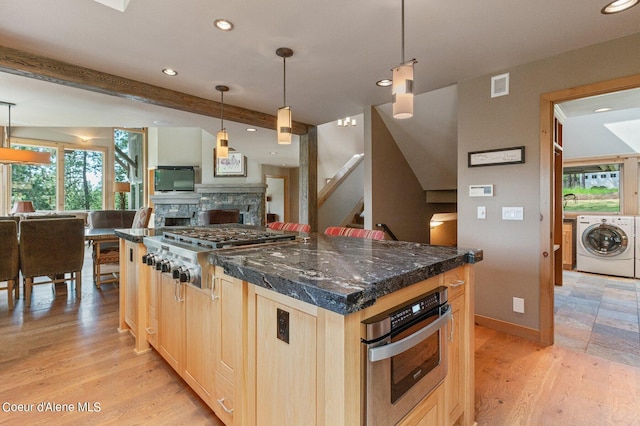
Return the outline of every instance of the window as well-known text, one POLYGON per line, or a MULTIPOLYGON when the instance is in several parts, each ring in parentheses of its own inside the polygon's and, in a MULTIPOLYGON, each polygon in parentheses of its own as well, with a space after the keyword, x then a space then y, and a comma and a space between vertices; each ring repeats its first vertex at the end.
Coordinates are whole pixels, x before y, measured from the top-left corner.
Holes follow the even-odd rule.
POLYGON ((51 155, 51 165, 12 165, 11 170, 11 206, 17 201, 32 201, 35 210, 56 210, 56 185, 57 155, 57 149, 48 147, 19 145, 13 143, 12 148, 16 149, 29 150, 41 152, 49 152, 51 155))
POLYGON ((141 130, 121 129, 114 129, 115 161, 115 182, 130 182, 130 192, 126 194, 125 201, 125 209, 138 209, 144 205, 144 177, 145 173, 144 162, 144 134, 141 130))
POLYGON ((563 170, 563 207, 564 211, 580 212, 617 213, 621 212, 620 191, 623 185, 620 178, 622 170, 622 163, 609 163, 607 164, 593 164, 570 166, 565 166, 563 170))
POLYGON ((103 165, 104 153, 100 151, 66 148, 61 144, 53 144, 49 146, 31 145, 24 143, 13 143, 12 147, 16 149, 25 149, 37 151, 48 151, 51 155, 51 165, 13 165, 11 175, 12 188, 11 197, 11 202, 28 200, 33 202, 34 210, 41 211, 70 210, 94 210, 103 208, 103 165), (58 168, 62 177, 63 187, 57 185, 58 168))
POLYGON ((102 208, 103 202, 103 152, 78 149, 65 149, 64 174, 64 210, 98 210, 102 208))

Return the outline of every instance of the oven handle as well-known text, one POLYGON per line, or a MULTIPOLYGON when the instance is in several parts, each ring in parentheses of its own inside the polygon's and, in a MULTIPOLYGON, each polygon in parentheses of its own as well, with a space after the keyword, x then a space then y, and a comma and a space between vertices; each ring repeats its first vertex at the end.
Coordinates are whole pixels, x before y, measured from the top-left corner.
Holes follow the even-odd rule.
POLYGON ((389 344, 368 349, 368 357, 370 362, 374 362, 393 357, 404 352, 420 343, 433 334, 439 329, 445 326, 450 319, 451 315, 451 308, 434 322, 416 332, 398 341, 389 344))

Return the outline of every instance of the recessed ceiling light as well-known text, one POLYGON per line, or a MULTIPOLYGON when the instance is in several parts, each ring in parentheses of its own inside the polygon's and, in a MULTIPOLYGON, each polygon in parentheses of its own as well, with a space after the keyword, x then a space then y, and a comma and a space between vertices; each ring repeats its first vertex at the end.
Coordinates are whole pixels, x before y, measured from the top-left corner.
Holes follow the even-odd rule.
POLYGON ((638 4, 639 0, 616 0, 611 2, 601 9, 601 14, 613 14, 624 11, 638 4))
POLYGON ((247 128, 246 131, 249 132, 255 132, 258 130, 255 128, 247 128))
POLYGON ((270 152, 269 151, 269 155, 277 155, 278 153, 274 151, 270 152))
POLYGON ((225 19, 217 19, 214 21, 214 25, 219 29, 223 31, 231 31, 234 27, 233 23, 225 19))
POLYGON ((388 87, 392 85, 392 80, 388 79, 383 79, 376 82, 376 84, 377 86, 382 87, 388 87))
POLYGON ((597 113, 601 112, 605 112, 610 111, 613 109, 610 107, 603 107, 601 108, 596 109, 593 111, 597 113))
POLYGON ((162 70, 163 73, 169 76, 175 76, 179 73, 175 70, 170 68, 166 68, 162 70))

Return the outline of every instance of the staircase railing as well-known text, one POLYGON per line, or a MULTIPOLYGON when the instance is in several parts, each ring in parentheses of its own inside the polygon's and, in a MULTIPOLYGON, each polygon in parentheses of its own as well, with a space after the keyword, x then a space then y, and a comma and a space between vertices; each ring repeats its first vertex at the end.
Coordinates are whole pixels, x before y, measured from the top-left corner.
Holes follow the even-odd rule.
POLYGON ((386 224, 382 223, 376 224, 377 227, 381 227, 393 240, 398 241, 398 239, 395 235, 386 224))
POLYGON ((331 181, 320 190, 318 194, 318 198, 317 202, 318 208, 322 206, 330 196, 360 163, 364 158, 364 154, 356 154, 351 158, 331 180, 331 181))

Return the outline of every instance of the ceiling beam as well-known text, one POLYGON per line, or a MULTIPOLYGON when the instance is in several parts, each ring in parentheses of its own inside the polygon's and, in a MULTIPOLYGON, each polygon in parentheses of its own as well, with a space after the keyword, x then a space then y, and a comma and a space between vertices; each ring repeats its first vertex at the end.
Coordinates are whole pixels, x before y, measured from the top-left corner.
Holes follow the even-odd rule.
MULTIPOLYGON (((71 87, 128 99, 136 101, 216 118, 220 118, 220 103, 215 101, 179 92, 64 62, 0 45, 0 71, 12 74, 71 87)), ((231 121, 268 129, 276 130, 276 116, 263 113, 224 103, 224 119, 231 121)), ((293 122, 293 133, 299 135, 306 134, 309 128, 313 126, 298 122, 293 122)))

